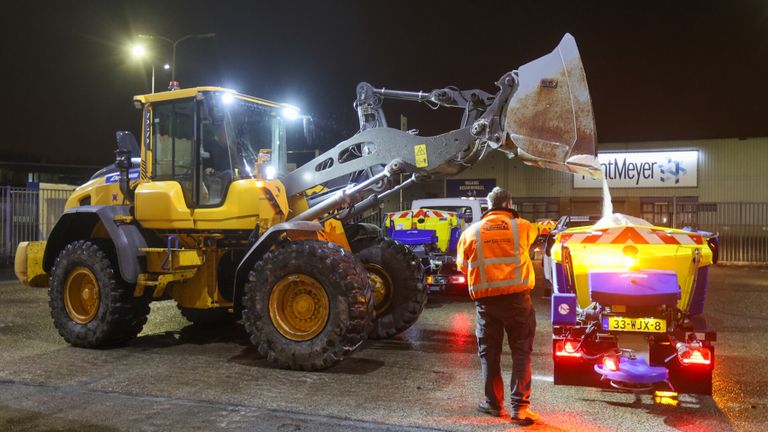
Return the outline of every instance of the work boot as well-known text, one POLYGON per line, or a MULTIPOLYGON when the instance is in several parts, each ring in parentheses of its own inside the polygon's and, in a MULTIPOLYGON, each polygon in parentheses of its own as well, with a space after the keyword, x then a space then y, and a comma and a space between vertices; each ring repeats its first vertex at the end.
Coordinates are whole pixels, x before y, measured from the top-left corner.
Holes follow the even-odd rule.
POLYGON ((501 417, 507 415, 503 408, 494 408, 487 402, 480 402, 477 407, 477 410, 482 413, 490 415, 496 417, 501 417))
POLYGON ((534 411, 527 406, 516 408, 512 410, 511 418, 513 421, 524 422, 534 422, 540 419, 540 416, 538 412, 534 411))

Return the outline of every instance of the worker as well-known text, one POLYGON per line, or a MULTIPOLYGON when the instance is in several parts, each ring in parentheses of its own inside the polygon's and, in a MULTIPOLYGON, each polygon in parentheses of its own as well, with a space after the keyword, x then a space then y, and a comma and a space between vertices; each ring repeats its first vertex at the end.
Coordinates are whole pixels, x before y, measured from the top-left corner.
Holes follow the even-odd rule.
POLYGON ((467 275, 470 296, 475 301, 477 316, 476 333, 484 383, 485 400, 478 405, 478 411, 500 417, 507 415, 504 409, 504 386, 500 366, 504 333, 506 331, 513 361, 511 377, 511 420, 529 422, 539 420, 539 414, 530 408, 532 350, 536 324, 535 314, 530 293, 535 283, 535 277, 528 251, 538 232, 529 221, 520 218, 512 206, 512 198, 509 192, 496 186, 487 197, 490 209, 484 213, 481 220, 473 224, 463 232, 457 247, 457 267, 467 275))

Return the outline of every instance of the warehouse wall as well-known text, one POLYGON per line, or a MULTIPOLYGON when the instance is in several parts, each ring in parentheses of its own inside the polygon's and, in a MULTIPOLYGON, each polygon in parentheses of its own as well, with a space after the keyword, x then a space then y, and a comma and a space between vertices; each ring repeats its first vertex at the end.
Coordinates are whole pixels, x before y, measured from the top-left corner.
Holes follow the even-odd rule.
MULTIPOLYGON (((649 188, 611 189, 612 198, 656 196, 697 197, 699 202, 768 202, 768 137, 761 138, 621 143, 600 143, 598 151, 689 150, 699 150, 698 188, 649 188)), ((527 166, 514 159, 510 160, 500 153, 495 152, 475 166, 459 174, 456 178, 496 178, 498 186, 505 186, 517 197, 596 197, 601 195, 600 189, 573 189, 573 175, 564 173, 527 166)))

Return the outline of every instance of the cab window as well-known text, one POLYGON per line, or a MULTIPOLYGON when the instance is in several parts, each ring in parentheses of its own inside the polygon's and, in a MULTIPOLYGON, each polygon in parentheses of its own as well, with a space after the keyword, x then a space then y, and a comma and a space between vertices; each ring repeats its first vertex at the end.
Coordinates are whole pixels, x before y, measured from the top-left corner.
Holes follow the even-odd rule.
POLYGON ((195 107, 194 100, 157 104, 153 109, 153 140, 155 144, 153 151, 153 180, 175 180, 181 185, 186 203, 189 207, 194 201, 193 197, 194 167, 194 113, 195 107))
POLYGON ((425 208, 441 211, 448 211, 456 213, 457 217, 464 220, 467 223, 471 224, 473 220, 473 214, 472 207, 468 206, 435 206, 429 205, 425 208))

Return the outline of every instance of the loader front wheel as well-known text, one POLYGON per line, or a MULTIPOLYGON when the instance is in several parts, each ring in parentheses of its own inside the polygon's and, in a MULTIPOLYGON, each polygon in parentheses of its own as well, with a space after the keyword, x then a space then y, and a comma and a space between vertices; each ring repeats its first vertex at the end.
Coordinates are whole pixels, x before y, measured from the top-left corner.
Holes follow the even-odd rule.
POLYGON ((141 330, 146 322, 150 307, 146 300, 134 297, 132 287, 121 279, 117 265, 117 260, 111 243, 101 240, 80 240, 69 244, 59 253, 51 272, 49 295, 49 304, 54 324, 60 335, 73 346, 93 348, 112 346, 121 344, 135 337, 141 330))
POLYGON ((373 291, 375 314, 373 327, 369 336, 373 339, 389 338, 406 330, 415 323, 422 312, 427 300, 427 289, 424 279, 424 271, 419 258, 408 247, 391 239, 385 238, 357 253, 357 257, 363 264, 367 270, 373 291))
POLYGON ((365 339, 370 328, 373 310, 372 296, 366 270, 354 256, 334 243, 312 240, 286 242, 268 253, 254 265, 245 288, 243 319, 251 340, 268 362, 282 368, 305 370, 316 370, 328 368, 342 359, 345 353, 356 349, 365 339))

